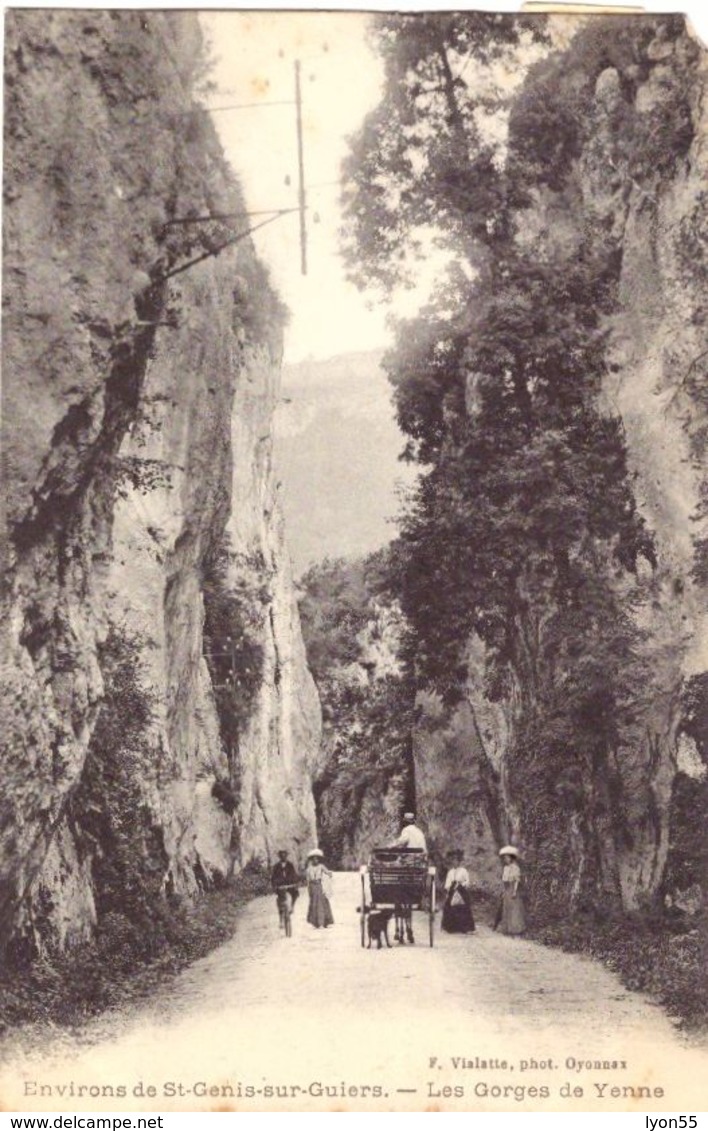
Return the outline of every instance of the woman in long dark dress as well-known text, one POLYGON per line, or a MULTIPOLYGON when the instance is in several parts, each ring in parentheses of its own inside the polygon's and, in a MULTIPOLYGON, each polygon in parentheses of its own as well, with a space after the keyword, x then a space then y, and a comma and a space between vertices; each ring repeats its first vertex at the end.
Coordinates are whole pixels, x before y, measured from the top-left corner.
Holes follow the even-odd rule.
POLYGON ((448 870, 444 885, 446 893, 442 917, 442 929, 449 933, 471 933, 475 931, 475 926, 471 908, 470 891, 470 880, 468 870, 462 866, 463 855, 461 851, 451 852, 449 857, 451 864, 448 870))
POLYGON ((316 928, 326 928, 334 923, 328 892, 332 874, 325 866, 322 852, 318 849, 314 849, 308 855, 308 860, 306 868, 306 878, 308 887, 309 901, 307 916, 307 921, 316 928))

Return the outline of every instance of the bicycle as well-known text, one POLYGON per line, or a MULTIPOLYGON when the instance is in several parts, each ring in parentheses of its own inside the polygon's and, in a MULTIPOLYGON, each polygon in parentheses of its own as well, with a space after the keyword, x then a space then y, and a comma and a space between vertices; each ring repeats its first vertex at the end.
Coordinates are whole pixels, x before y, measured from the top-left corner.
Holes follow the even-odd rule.
POLYGON ((292 937, 292 916, 293 900, 290 889, 286 887, 277 887, 276 891, 277 907, 278 909, 280 929, 284 929, 286 938, 292 937))

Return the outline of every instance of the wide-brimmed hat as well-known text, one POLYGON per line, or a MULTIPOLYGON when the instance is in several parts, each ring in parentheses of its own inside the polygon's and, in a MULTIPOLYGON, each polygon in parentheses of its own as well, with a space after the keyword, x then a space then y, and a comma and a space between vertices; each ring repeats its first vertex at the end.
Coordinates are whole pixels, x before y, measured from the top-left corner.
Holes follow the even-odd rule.
POLYGON ((308 859, 315 856, 323 858, 324 854, 319 848, 315 848, 308 852, 307 857, 308 859))
POLYGON ((518 857, 519 855, 518 849, 513 846, 504 846, 499 852, 500 857, 507 855, 518 857))
POLYGON ((415 821, 415 814, 412 812, 407 812, 403 814, 403 820, 412 822, 415 821))

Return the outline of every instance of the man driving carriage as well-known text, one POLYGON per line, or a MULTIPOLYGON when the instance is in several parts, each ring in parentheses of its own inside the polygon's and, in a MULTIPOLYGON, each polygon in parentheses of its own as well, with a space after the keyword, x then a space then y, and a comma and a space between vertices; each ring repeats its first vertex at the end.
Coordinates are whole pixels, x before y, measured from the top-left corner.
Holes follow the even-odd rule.
POLYGON ((427 852, 427 844, 425 836, 421 829, 417 826, 414 812, 406 812, 403 816, 403 827, 399 836, 392 847, 398 847, 427 852))
MULTIPOLYGON (((391 847, 403 849, 418 854, 427 853, 427 843, 425 835, 416 823, 416 818, 414 812, 405 812, 402 819, 402 831, 391 847)), ((414 940, 412 917, 410 904, 407 900, 395 903, 395 939, 400 943, 406 942, 413 944, 414 940)))

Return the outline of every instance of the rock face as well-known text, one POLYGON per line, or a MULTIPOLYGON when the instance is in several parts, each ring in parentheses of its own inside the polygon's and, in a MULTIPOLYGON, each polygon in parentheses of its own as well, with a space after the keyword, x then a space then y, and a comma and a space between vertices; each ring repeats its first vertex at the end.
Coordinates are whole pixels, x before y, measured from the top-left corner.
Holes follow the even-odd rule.
MULTIPOLYGON (((543 262, 576 263, 591 232, 609 249, 607 265, 614 289, 614 312, 607 316, 606 376, 595 401, 602 412, 621 419, 634 501, 653 538, 655 561, 640 559, 634 579, 617 569, 613 583, 622 598, 633 589, 632 616, 639 643, 631 662, 637 676, 623 718, 609 777, 592 789, 593 817, 579 807, 564 825, 566 877, 575 877, 563 891, 557 861, 548 866, 548 892, 558 883, 556 905, 579 906, 584 871, 595 868, 596 899, 632 910, 678 899, 707 872, 706 837, 691 814, 705 809, 708 766, 706 503, 706 144, 706 57, 678 18, 647 21, 622 32, 631 50, 609 47, 603 32, 583 27, 565 50, 530 73, 519 100, 527 105, 550 89, 571 103, 590 82, 578 144, 561 178, 535 187, 518 227, 518 246, 543 262)), ((512 837, 526 849, 530 872, 541 870, 549 835, 529 822, 529 774, 516 769, 523 722, 537 711, 534 694, 557 678, 539 644, 550 608, 540 587, 529 596, 539 615, 528 623, 530 646, 527 669, 519 665, 510 692, 492 702, 485 695, 483 646, 472 639, 466 701, 457 713, 433 709, 414 741, 418 804, 435 840, 447 834, 487 876, 494 840, 512 837), (498 781, 498 805, 488 788, 490 766, 498 781)), ((580 783, 559 780, 542 784, 551 804, 561 804, 580 783)), ((473 374, 467 388, 467 412, 476 411, 473 374)))
MULTIPOLYGON (((701 562, 705 536, 706 322, 706 57, 680 20, 650 22, 635 38, 638 67, 620 53, 614 67, 595 63, 586 140, 560 193, 539 194, 529 229, 541 245, 573 259, 587 231, 608 232, 619 266, 616 278, 616 312, 608 319, 607 374, 598 398, 602 410, 622 420, 634 500, 653 537, 655 561, 638 564, 641 597, 633 615, 641 638, 635 663, 646 672, 642 686, 636 688, 616 759, 620 818, 602 831, 601 842, 606 875, 616 874, 624 908, 645 907, 665 891, 671 838, 672 799, 684 775, 705 780, 708 734, 697 735, 692 701, 708 667, 706 624, 706 574, 701 562), (696 739, 703 753, 688 764, 677 757, 683 745, 696 752, 696 739)), ((591 35, 583 31, 568 52, 592 49, 591 35)), ((618 577, 617 590, 621 593, 627 582, 618 577)))
MULTIPOLYGON (((637 113, 658 121, 671 105, 677 84, 687 84, 692 144, 675 168, 657 178, 655 197, 625 184, 626 206, 612 210, 621 226, 622 265, 619 288, 620 309, 612 325, 612 357, 616 371, 608 376, 604 392, 610 407, 622 417, 637 504, 654 534, 657 555, 656 590, 652 604, 637 614, 647 635, 646 656, 652 676, 637 714, 635 750, 643 753, 645 790, 637 790, 637 807, 644 809, 643 817, 634 821, 633 846, 621 860, 621 880, 625 901, 630 907, 656 892, 662 882, 672 839, 670 824, 672 798, 683 777, 705 781, 708 755, 708 733, 697 734, 686 691, 705 680, 708 669, 708 609, 703 558, 706 534, 706 378, 708 374, 706 255, 708 248, 708 215, 706 204, 708 130, 707 99, 708 59, 686 35, 670 42, 658 34, 647 50, 656 67, 636 95, 637 113), (696 753, 696 741, 702 756, 687 761, 678 755, 684 746, 696 753)), ((601 84, 614 76, 606 70, 598 79, 597 105, 601 105, 601 84)))
POLYGON ((192 103, 191 85, 200 63, 201 39, 196 16, 173 13, 17 12, 8 16, 6 37, 4 435, 7 537, 3 577, 3 793, 0 824, 0 898, 5 942, 25 936, 33 947, 65 946, 89 933, 98 915, 131 910, 130 901, 196 890, 257 858, 266 862, 282 842, 294 848, 314 837, 314 807, 310 783, 319 746, 319 703, 306 666, 271 467, 271 421, 278 393, 282 312, 248 240, 167 280, 170 271, 221 246, 234 230, 217 224, 169 225, 174 218, 242 210, 243 200, 205 114, 192 103))
POLYGON ((468 704, 449 717, 435 701, 422 695, 423 720, 416 729, 413 748, 416 770, 416 795, 419 820, 429 832, 430 847, 439 861, 452 849, 462 850, 474 885, 493 889, 497 879, 496 850, 499 840, 495 780, 488 765, 483 745, 478 735, 475 716, 468 704))
POLYGON ((411 737, 415 691, 403 659, 406 626, 399 606, 386 582, 388 567, 386 550, 362 558, 327 560, 307 571, 300 583, 300 613, 309 662, 321 697, 323 722, 322 757, 314 783, 320 843, 332 865, 355 869, 368 859, 372 846, 389 843, 398 834, 402 812, 413 803, 411 737))
POLYGON ((412 796, 410 757, 397 727, 404 731, 406 723, 404 671, 401 662, 401 625, 400 610, 374 598, 369 601, 368 618, 356 637, 356 657, 350 663, 332 666, 321 686, 323 714, 333 722, 323 727, 323 765, 314 785, 321 843, 336 866, 355 870, 368 861, 372 847, 390 843, 400 830, 400 819, 412 796))

